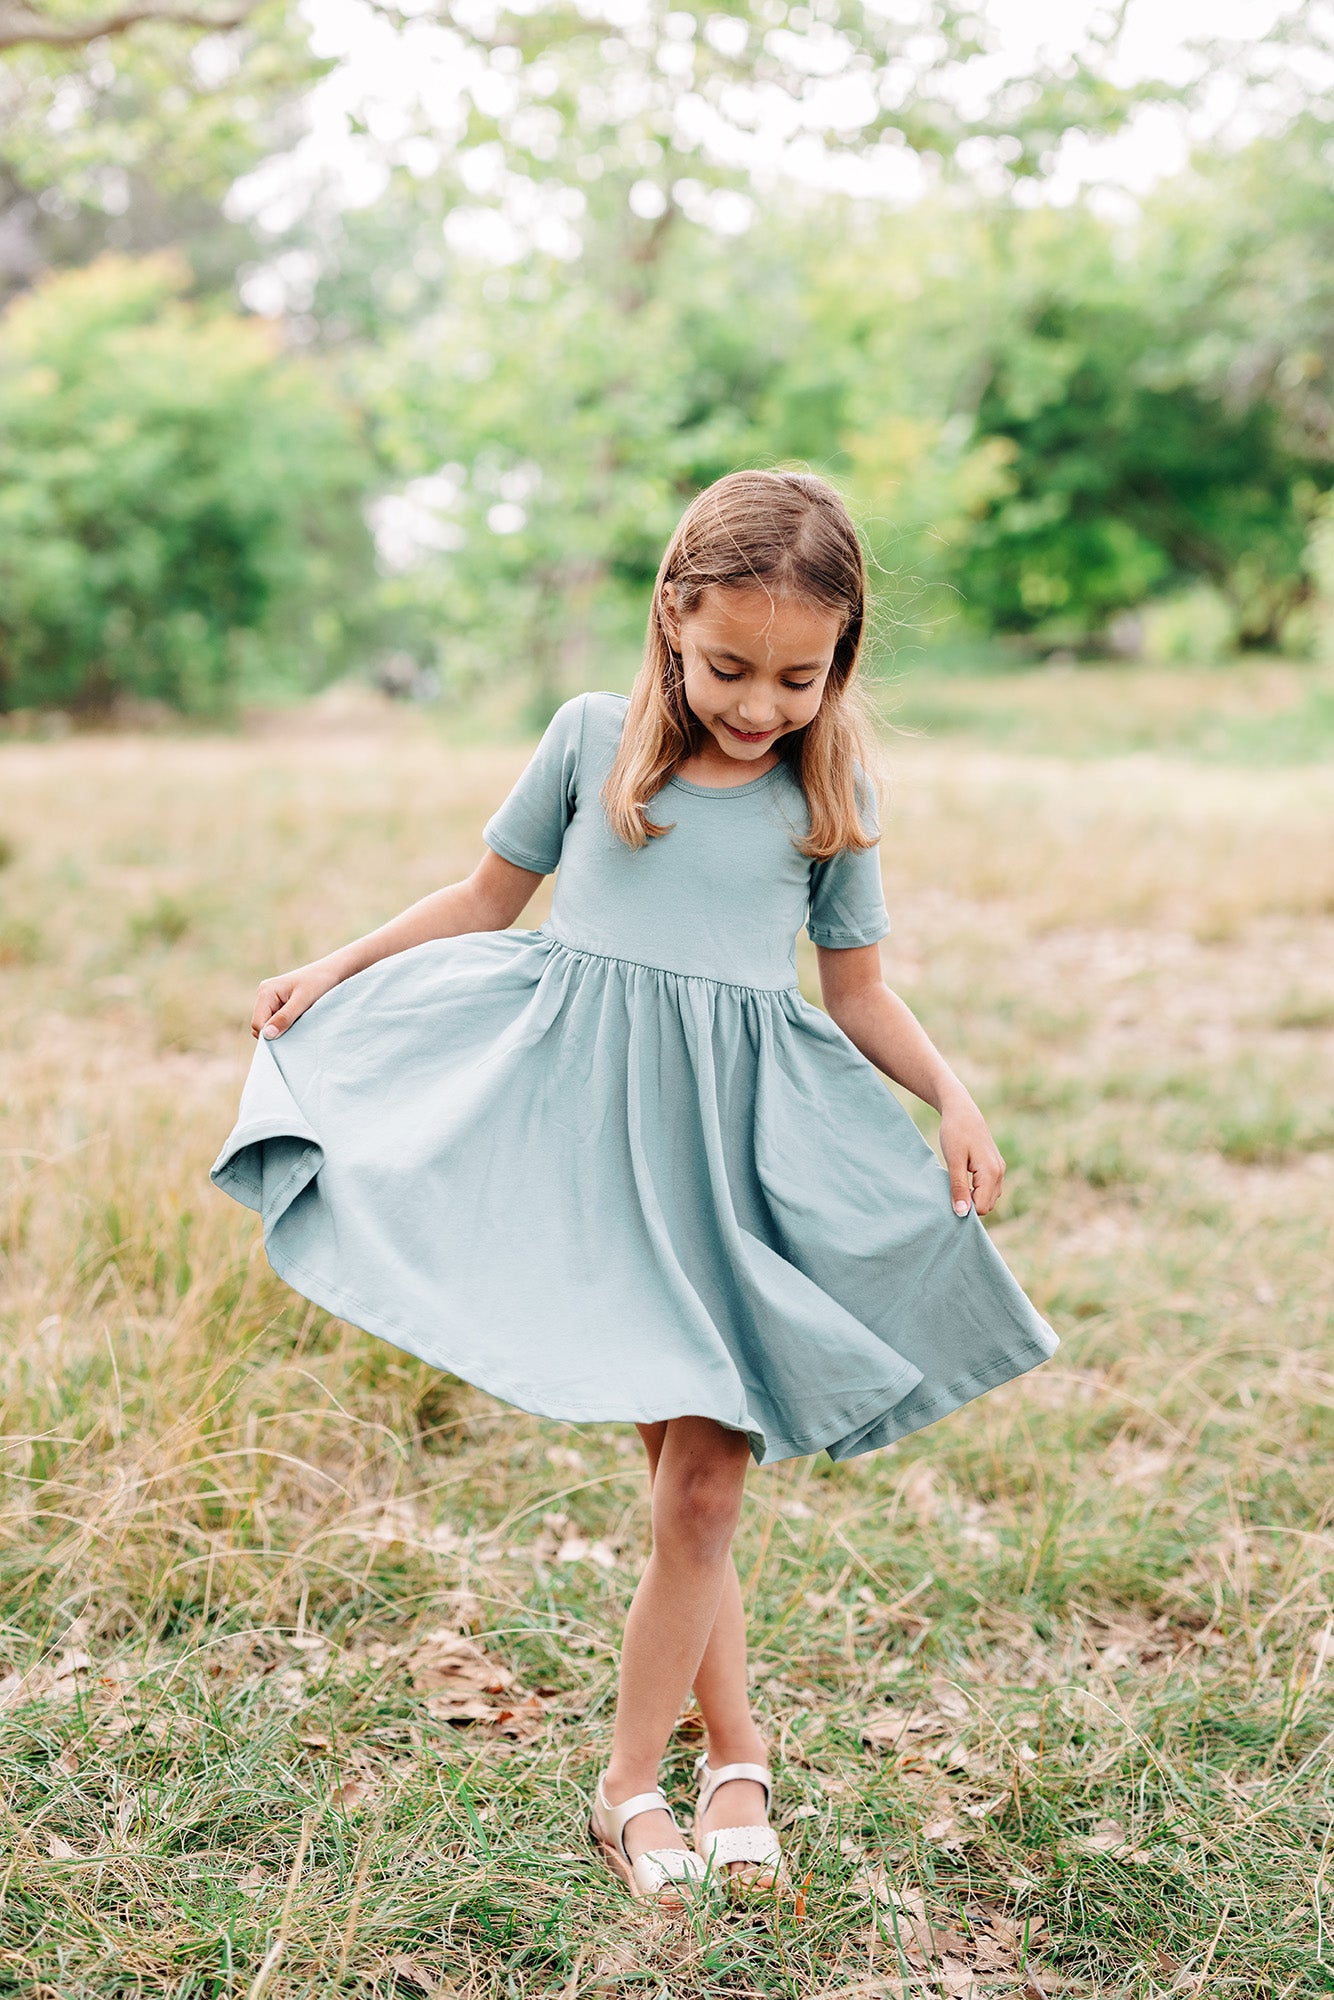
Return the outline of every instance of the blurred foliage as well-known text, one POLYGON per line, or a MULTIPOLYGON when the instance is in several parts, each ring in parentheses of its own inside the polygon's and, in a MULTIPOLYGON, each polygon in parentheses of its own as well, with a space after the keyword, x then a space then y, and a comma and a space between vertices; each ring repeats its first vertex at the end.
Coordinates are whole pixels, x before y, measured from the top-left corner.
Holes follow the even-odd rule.
POLYGON ((1153 207, 1130 240, 1077 209, 993 218, 966 283, 950 288, 959 319, 952 345, 971 348, 970 402, 957 395, 944 420, 968 420, 967 448, 984 454, 990 480, 974 505, 949 572, 974 620, 986 627, 1072 639, 1100 630, 1114 614, 1195 579, 1211 583, 1233 602, 1235 634, 1245 643, 1276 644, 1286 617, 1305 593, 1303 558, 1316 491, 1328 478, 1328 444, 1297 436, 1265 384, 1244 393, 1207 379, 1199 350, 1232 301, 1204 258, 1198 290, 1164 282, 1161 224, 1153 207), (964 315, 981 324, 969 340, 964 315))
POLYGON ((589 678, 614 683, 631 672, 650 578, 674 520, 698 486, 741 463, 810 465, 839 481, 859 515, 880 577, 880 639, 999 633, 1030 652, 1144 645, 1159 658, 1210 660, 1238 645, 1330 652, 1334 295, 1330 119, 1313 67, 1325 29, 1300 5, 1269 52, 1217 49, 1192 86, 1114 86, 1112 17, 1071 60, 998 82, 996 24, 938 0, 908 10, 750 0, 724 15, 707 6, 451 6, 434 13, 355 7, 325 21, 316 61, 296 15, 271 0, 226 35, 152 23, 76 52, 21 49, 0 68, 8 174, 38 263, 80 265, 105 246, 181 245, 191 274, 165 282, 161 263, 95 265, 88 292, 47 278, 6 323, 0 435, 1 568, 24 581, 4 611, 6 701, 83 699, 114 682, 199 707, 231 689, 316 679, 359 651, 418 663, 456 697, 520 680, 535 720, 589 678), (1266 92, 1260 138, 1202 155, 1130 216, 1038 198, 1062 136, 1114 134, 1147 98, 1205 96, 1223 75, 1266 92), (235 562, 195 600, 161 534, 169 482, 134 469, 175 455, 217 466, 235 562), (58 387, 32 395, 35 314, 67 312, 82 327, 58 387), (774 134, 827 180, 897 190, 891 203, 754 175, 774 134), (110 287, 141 302, 113 327, 76 303, 110 287), (354 515, 364 496, 380 560, 371 577, 354 515), (286 526, 250 535, 266 507, 286 526), (236 295, 272 324, 234 317, 236 295))
POLYGON ((0 56, 0 299, 37 279, 45 268, 86 262, 107 248, 130 254, 175 246, 187 255, 198 284, 229 287, 237 265, 254 250, 247 230, 224 222, 221 206, 236 179, 301 129, 305 90, 328 67, 310 54, 308 28, 288 0, 268 0, 231 30, 211 33, 162 21, 140 21, 127 33, 65 48, 23 43, 0 56))
MULTIPOLYGON (((844 486, 863 524, 881 576, 883 640, 959 627, 1018 634, 1040 649, 1103 644, 1119 613, 1206 589, 1233 646, 1292 641, 1313 589, 1331 467, 1328 434, 1295 418, 1274 322, 1250 323, 1246 260, 1209 261, 1209 225, 1235 232, 1236 210, 1202 186, 1188 220, 1200 250, 1188 281, 1168 281, 1186 221, 1174 197, 1128 232, 1077 208, 1024 210, 939 195, 900 215, 826 201, 806 215, 776 217, 732 240, 678 224, 635 270, 633 300, 601 284, 586 260, 529 259, 505 271, 453 259, 443 296, 345 351, 349 391, 369 412, 384 466, 403 482, 376 515, 394 603, 415 646, 460 687, 488 674, 497 658, 528 664, 540 708, 605 666, 608 643, 627 661, 659 552, 687 496, 737 463, 810 464, 844 486), (1243 376, 1237 357, 1263 334, 1270 363, 1243 376)), ((331 261, 315 292, 316 323, 340 323, 340 273, 331 261)), ((1173 656, 1202 656, 1188 640, 1170 642, 1173 656)), ((1216 611, 1202 652, 1218 652, 1216 611)))
POLYGON ((126 695, 207 713, 268 685, 303 685, 315 661, 327 668, 346 658, 371 579, 370 546, 360 509, 370 464, 345 406, 311 367, 281 356, 273 328, 193 306, 180 297, 189 273, 163 254, 143 261, 104 257, 85 269, 52 277, 11 305, 0 326, 0 708, 60 705, 102 707, 126 695))

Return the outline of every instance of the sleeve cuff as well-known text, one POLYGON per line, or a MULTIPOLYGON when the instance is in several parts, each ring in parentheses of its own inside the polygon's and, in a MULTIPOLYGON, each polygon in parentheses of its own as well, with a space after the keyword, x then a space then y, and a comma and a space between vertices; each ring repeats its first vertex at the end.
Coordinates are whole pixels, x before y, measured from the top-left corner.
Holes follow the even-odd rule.
POLYGON ((521 868, 544 875, 554 873, 559 861, 536 856, 517 848, 502 836, 498 836, 488 829, 484 829, 482 838, 485 844, 504 859, 521 868))
POLYGON ((816 947, 835 949, 849 949, 876 943, 890 933, 891 925, 887 920, 883 926, 869 931, 842 930, 807 926, 807 933, 810 940, 816 947))

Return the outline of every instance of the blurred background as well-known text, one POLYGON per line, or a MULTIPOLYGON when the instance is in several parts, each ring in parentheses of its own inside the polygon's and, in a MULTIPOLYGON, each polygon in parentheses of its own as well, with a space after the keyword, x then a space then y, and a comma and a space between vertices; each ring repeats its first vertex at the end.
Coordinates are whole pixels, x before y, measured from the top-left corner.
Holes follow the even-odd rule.
MULTIPOLYGON (((6 1851, 0 1990, 72 2000, 453 1996, 455 2000, 1008 1994, 1316 2000, 1331 1993, 1330 1746, 1334 1741, 1334 1260, 1334 432, 1334 16, 1290 0, 767 1, 694 10, 653 0, 383 0, 0 0, 0 1759, 6 1851), (877 568, 872 680, 885 728, 886 973, 980 1097, 1010 1168, 991 1234, 1062 1342, 1048 1364, 885 1452, 757 1470, 738 1539, 757 1715, 781 1765, 780 1824, 800 1898, 764 1915, 650 1934, 587 1848, 582 1828, 614 1701, 619 1629, 649 1542, 648 1486, 629 1426, 538 1421, 310 1306, 268 1270, 259 1225, 206 1179, 237 1111, 256 981, 336 946, 476 864, 482 828, 564 695, 630 683, 659 551, 692 493, 743 464, 811 466, 847 493, 877 568)), ((664 1773, 684 1800, 700 1722, 688 1711, 664 1773)))
MULTIPOLYGON (((352 672, 402 696, 534 727, 571 691, 629 681, 657 556, 689 495, 736 465, 806 465, 836 478, 862 522, 879 570, 878 671, 946 679, 1103 658, 1204 667, 1256 653, 1320 666, 1334 648, 1331 373, 1334 362, 1334 213, 1329 146, 1334 40, 1326 8, 1283 0, 947 4, 934 0, 682 7, 644 0, 554 6, 247 0, 135 0, 119 11, 0 5, 0 709, 13 732, 72 717, 217 716, 301 698, 352 672)), ((1310 684, 1284 697, 1316 728, 1328 707, 1310 684)))

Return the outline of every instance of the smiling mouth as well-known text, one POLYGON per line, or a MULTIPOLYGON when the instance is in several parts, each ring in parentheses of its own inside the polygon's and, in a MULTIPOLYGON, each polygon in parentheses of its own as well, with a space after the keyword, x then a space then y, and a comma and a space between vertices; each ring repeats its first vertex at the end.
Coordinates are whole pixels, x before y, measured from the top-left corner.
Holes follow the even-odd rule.
POLYGON ((731 735, 741 741, 749 743, 760 743, 768 740, 775 733, 772 729, 761 732, 748 732, 737 729, 724 721, 723 725, 731 735))

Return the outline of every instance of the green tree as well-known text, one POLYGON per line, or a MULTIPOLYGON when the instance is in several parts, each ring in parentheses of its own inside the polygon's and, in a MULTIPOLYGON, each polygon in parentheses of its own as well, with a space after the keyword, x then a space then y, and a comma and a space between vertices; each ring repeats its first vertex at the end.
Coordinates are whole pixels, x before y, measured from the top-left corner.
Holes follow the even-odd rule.
POLYGON ((370 415, 379 451, 396 488, 376 509, 383 550, 392 570, 382 599, 421 654, 457 689, 517 668, 540 716, 590 675, 625 672, 639 649, 645 600, 663 548, 688 498, 735 465, 802 458, 813 426, 803 395, 784 391, 803 316, 800 270, 761 230, 733 243, 687 228, 664 244, 653 293, 626 315, 586 271, 532 263, 508 275, 456 269, 448 305, 418 326, 390 336, 347 363, 347 380, 370 415))
MULTIPOLYGON (((1036 173, 1056 136, 1070 124, 1114 128, 1133 99, 1097 80, 1094 61, 1025 78, 990 94, 985 111, 964 115, 958 75, 982 50, 987 24, 944 0, 924 0, 911 18, 854 0, 742 0, 729 10, 653 0, 632 18, 611 5, 502 5, 484 12, 462 1, 433 22, 408 22, 426 63, 448 55, 460 97, 448 118, 432 91, 415 128, 376 121, 355 142, 387 175, 379 200, 351 213, 320 199, 273 247, 274 296, 281 296, 285 251, 303 251, 295 306, 323 344, 343 351, 354 392, 371 412, 388 473, 405 488, 383 512, 399 552, 384 598, 419 655, 439 654, 448 682, 470 681, 497 661, 523 664, 539 712, 592 671, 591 649, 626 651, 663 538, 695 486, 743 461, 838 460, 841 405, 815 390, 829 371, 818 358, 802 380, 784 375, 808 317, 796 234, 781 223, 782 195, 761 207, 749 170, 763 149, 758 127, 779 124, 838 163, 931 178, 969 137, 1013 175, 1036 173)), ((799 249, 824 254, 815 229, 799 249)))
POLYGON ((290 0, 200 0, 199 6, 172 6, 169 0, 126 0, 126 5, 45 7, 0 0, 0 301, 52 268, 83 263, 107 248, 133 255, 171 246, 187 253, 198 288, 230 289, 237 265, 254 254, 250 232, 225 220, 221 208, 231 185, 266 153, 289 141, 300 123, 302 92, 325 67, 309 55, 306 27, 290 0))
POLYGON ((794 365, 798 379, 822 382, 822 403, 838 411, 842 463, 900 605, 927 623, 961 610, 974 624, 1066 642, 1101 630, 1114 613, 1201 580, 1228 596, 1242 638, 1272 645, 1307 587, 1303 553, 1317 496, 1331 482, 1327 443, 1292 420, 1278 367, 1238 366, 1261 337, 1242 304, 1255 276, 1248 255, 1222 254, 1238 231, 1232 203, 1204 204, 1197 193, 1190 210, 1192 255, 1182 254, 1183 223, 1170 203, 1171 230, 1154 208, 1135 229, 1114 228, 1088 212, 934 203, 866 229, 847 228, 831 252, 810 254, 809 329, 794 365))
POLYGON ((1004 442, 1003 486, 979 517, 955 573, 972 613, 1001 630, 1097 630, 1116 611, 1139 604, 1152 594, 1202 578, 1231 598, 1242 638, 1273 645, 1302 588, 1302 557, 1309 530, 1312 465, 1292 451, 1277 410, 1264 398, 1237 401, 1207 394, 1192 381, 1180 339, 1162 328, 1134 297, 1036 300, 1022 339, 994 357, 975 417, 978 435, 1004 442))
POLYGON ((271 327, 201 310, 181 298, 189 274, 177 261, 163 256, 137 261, 106 257, 81 271, 54 276, 12 304, 0 325, 0 709, 32 705, 99 706, 124 693, 207 712, 275 684, 310 686, 348 660, 371 574, 369 542, 360 510, 370 468, 349 412, 313 368, 282 357, 271 327))

